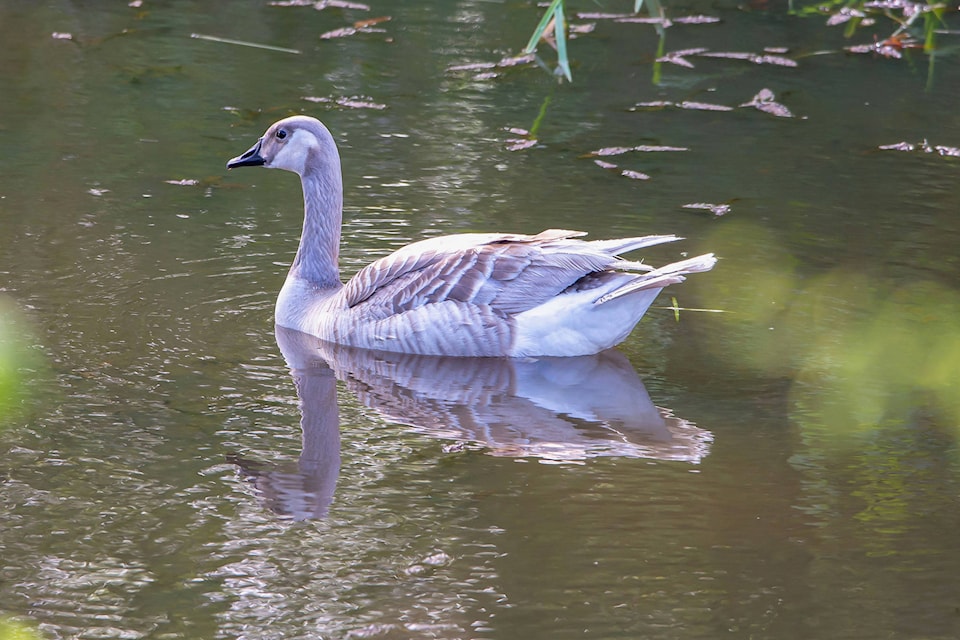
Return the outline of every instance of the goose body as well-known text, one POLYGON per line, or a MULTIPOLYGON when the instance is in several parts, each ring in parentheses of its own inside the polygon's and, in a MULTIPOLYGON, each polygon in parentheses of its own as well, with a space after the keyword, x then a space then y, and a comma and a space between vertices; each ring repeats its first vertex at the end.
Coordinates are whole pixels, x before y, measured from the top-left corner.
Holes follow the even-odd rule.
POLYGON ((671 234, 587 242, 580 231, 548 230, 536 235, 480 233, 450 235, 412 243, 362 269, 344 285, 340 280, 338 266, 343 194, 339 154, 332 135, 318 119, 296 115, 273 124, 251 149, 228 162, 226 167, 261 166, 290 170, 301 177, 305 207, 304 224, 298 251, 276 302, 276 325, 310 334, 329 342, 367 349, 426 355, 519 357, 591 355, 614 346, 626 338, 664 287, 683 281, 685 274, 710 270, 717 259, 710 253, 657 268, 619 258, 623 253, 679 239, 671 234))

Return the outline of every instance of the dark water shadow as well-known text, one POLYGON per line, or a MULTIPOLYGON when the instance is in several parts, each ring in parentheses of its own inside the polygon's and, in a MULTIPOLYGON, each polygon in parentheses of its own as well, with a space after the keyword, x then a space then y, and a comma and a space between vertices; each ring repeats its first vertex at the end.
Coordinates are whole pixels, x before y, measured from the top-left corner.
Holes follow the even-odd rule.
POLYGON ((340 467, 340 426, 336 392, 338 379, 364 404, 386 419, 435 437, 453 441, 447 451, 479 446, 489 455, 538 459, 545 462, 577 462, 602 455, 698 463, 708 452, 713 435, 653 404, 645 387, 626 357, 614 349, 591 357, 519 359, 433 357, 368 351, 324 343, 313 336, 277 327, 278 344, 291 372, 301 404, 302 450, 296 470, 280 470, 235 456, 230 458, 255 485, 265 505, 273 512, 299 520, 326 516, 333 498, 340 467))

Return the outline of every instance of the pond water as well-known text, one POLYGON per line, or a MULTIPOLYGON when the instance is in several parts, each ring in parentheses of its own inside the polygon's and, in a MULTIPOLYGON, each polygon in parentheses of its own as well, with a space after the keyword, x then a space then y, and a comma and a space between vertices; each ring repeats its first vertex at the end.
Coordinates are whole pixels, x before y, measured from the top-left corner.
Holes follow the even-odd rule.
MULTIPOLYGON (((571 20, 587 32, 568 42, 574 82, 561 84, 534 63, 476 69, 520 52, 543 10, 519 1, 370 2, 369 10, 228 1, 8 2, 0 4, 0 292, 6 310, 16 307, 32 359, 25 410, 6 417, 0 445, 0 614, 30 620, 46 638, 955 638, 960 636, 960 282, 959 77, 955 33, 937 34, 938 54, 904 47, 902 59, 844 51, 844 47, 884 41, 897 27, 884 16, 848 37, 825 16, 792 16, 781 1, 669 3, 667 15, 715 17, 666 28, 599 17, 571 20), (591 359, 472 363, 322 352, 300 335, 274 331, 271 308, 298 240, 303 206, 295 175, 250 169, 227 173, 223 166, 281 116, 300 111, 322 118, 341 144, 346 194, 342 263, 345 274, 410 241, 449 232, 582 229, 595 238, 676 232, 687 240, 647 252, 655 264, 709 250, 722 256, 717 268, 667 290, 620 350, 591 359), (677 151, 595 152, 613 147, 675 147, 677 151), (298 53, 243 46, 191 34, 281 47, 298 53), (730 205, 722 213, 688 205, 730 205)), ((632 1, 606 0, 566 10, 627 13, 632 1)), ((543 44, 542 61, 550 68, 556 55, 543 44)))

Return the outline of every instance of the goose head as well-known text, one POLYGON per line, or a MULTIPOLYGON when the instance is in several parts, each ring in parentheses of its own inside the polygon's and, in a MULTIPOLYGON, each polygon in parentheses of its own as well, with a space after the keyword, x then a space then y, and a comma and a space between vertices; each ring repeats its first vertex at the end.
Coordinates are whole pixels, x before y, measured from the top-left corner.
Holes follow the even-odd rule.
POLYGON ((271 125, 260 139, 246 152, 228 161, 226 165, 228 169, 245 166, 259 166, 282 169, 296 173, 302 177, 314 170, 339 171, 339 156, 335 142, 329 130, 317 119, 299 115, 286 118, 271 125))

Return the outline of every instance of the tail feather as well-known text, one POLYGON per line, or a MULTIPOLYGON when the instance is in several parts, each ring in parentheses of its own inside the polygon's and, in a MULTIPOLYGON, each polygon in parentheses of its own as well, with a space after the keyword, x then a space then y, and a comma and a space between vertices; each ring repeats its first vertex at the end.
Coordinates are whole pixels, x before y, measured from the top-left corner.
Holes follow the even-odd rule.
POLYGON ((713 253, 709 253, 673 263, 652 270, 632 280, 624 286, 612 291, 597 299, 594 304, 599 305, 635 292, 655 288, 661 288, 684 281, 685 274, 708 271, 713 268, 717 260, 713 253))
POLYGON ((586 241, 590 246, 596 250, 613 256, 617 256, 643 248, 660 244, 684 239, 673 235, 651 235, 649 236, 627 238, 586 241))

